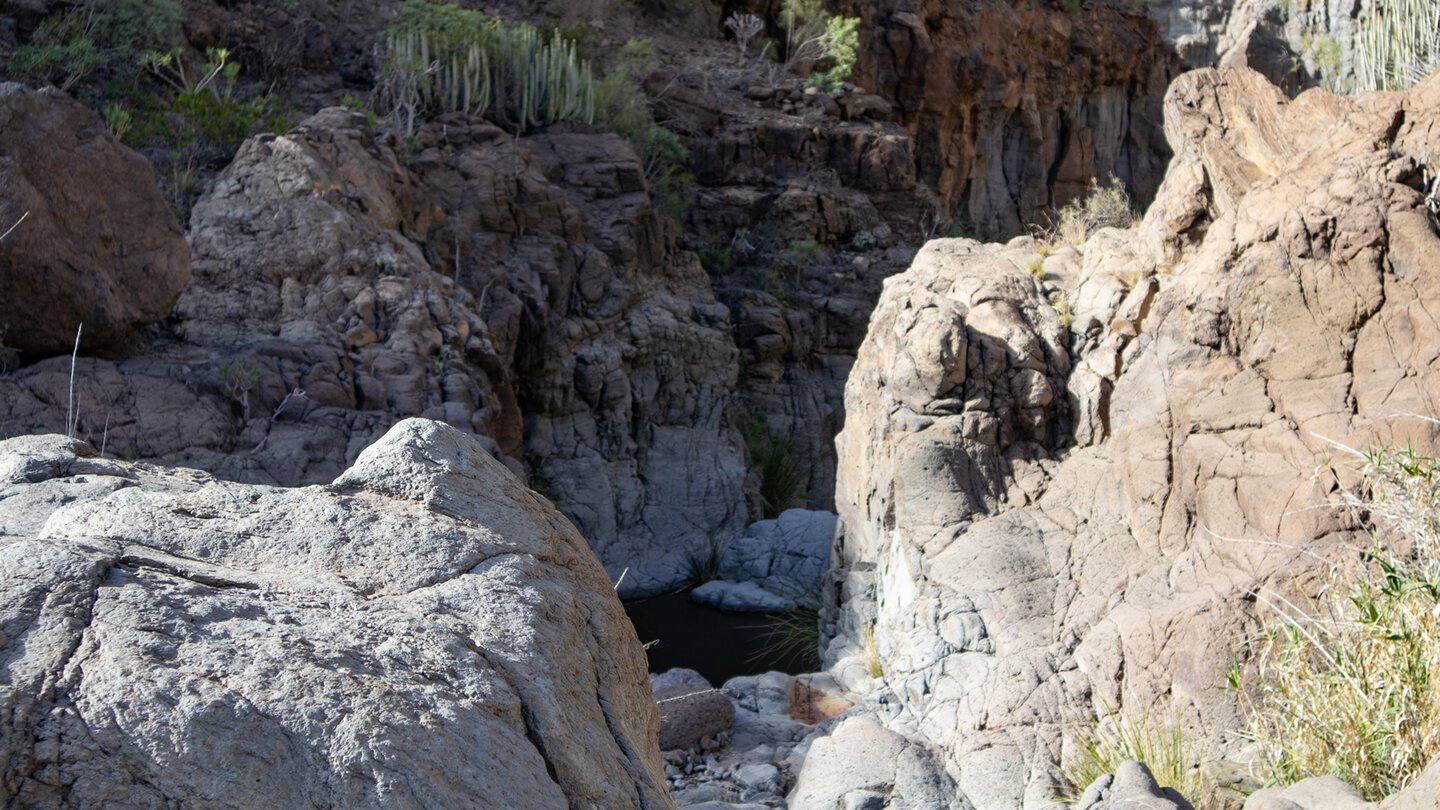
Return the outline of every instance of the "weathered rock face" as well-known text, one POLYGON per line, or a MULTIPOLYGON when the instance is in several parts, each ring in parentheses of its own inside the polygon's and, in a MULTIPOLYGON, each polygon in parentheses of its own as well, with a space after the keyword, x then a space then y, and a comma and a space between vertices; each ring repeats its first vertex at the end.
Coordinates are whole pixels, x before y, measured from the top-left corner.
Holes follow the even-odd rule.
POLYGON ((461 431, 433 422, 410 419, 396 426, 331 485, 289 490, 221 482, 197 472, 132 465, 98 458, 86 447, 58 436, 34 436, 0 442, 0 567, 0 656, 9 675, 0 690, 6 723, 0 733, 0 790, 21 806, 120 807, 190 804, 223 807, 671 807, 655 740, 659 722, 645 673, 645 657, 603 571, 577 531, 461 431))
POLYGON ((1354 39, 1357 32, 1356 21, 1366 0, 1222 0, 1213 3, 1200 0, 1152 0, 1146 3, 1147 12, 1154 17, 1164 40, 1175 49, 1188 68, 1244 64, 1260 72, 1276 84, 1293 93, 1327 79, 1339 86, 1353 74, 1354 39))
POLYGON ((837 543, 829 662, 854 653, 870 621, 887 679, 922 733, 945 746, 962 794, 978 808, 1043 806, 1053 794, 1066 723, 1106 706, 1152 714, 1170 699, 1194 727, 1210 733, 1237 725, 1238 713, 1221 686, 1235 644, 1253 629, 1252 594, 1308 587, 1317 575, 1313 553, 1342 554, 1356 526, 1332 504, 1335 481, 1312 475, 1329 443, 1437 446, 1436 426, 1402 414, 1429 412, 1439 331, 1423 314, 1440 286, 1440 238, 1423 190, 1436 171, 1423 161, 1440 152, 1440 78, 1408 93, 1344 98, 1313 90, 1290 102, 1253 72, 1201 70, 1179 78, 1166 97, 1166 127, 1177 156, 1143 225, 1134 232, 1103 231, 1086 244, 1043 260, 1044 283, 1026 274, 1025 244, 931 243, 908 273, 889 282, 847 388, 837 504, 845 528, 837 543))
POLYGON ((836 807, 887 807, 896 810, 970 810, 970 805, 956 795, 955 786, 934 752, 923 744, 886 729, 868 718, 856 718, 842 721, 832 735, 818 739, 811 745, 794 788, 787 797, 787 807, 797 810, 825 810, 836 807))
POLYGON ((33 355, 68 353, 75 343, 77 326, 83 325, 82 345, 87 348, 108 348, 135 330, 165 317, 190 276, 190 256, 180 228, 154 181, 153 169, 143 157, 118 143, 97 114, 55 90, 32 91, 17 83, 0 83, 0 185, 6 189, 0 208, 0 235, 19 223, 0 243, 0 282, 6 293, 0 300, 0 343, 33 355))
MULTIPOLYGON (((516 140, 489 124, 452 117, 426 125, 408 162, 357 113, 333 107, 311 118, 286 135, 254 137, 192 212, 194 275, 169 324, 176 339, 147 343, 122 363, 91 362, 77 384, 82 432, 120 452, 203 468, 233 480, 295 485, 332 479, 397 418, 423 415, 470 431, 561 506, 595 547, 628 592, 650 592, 685 581, 687 556, 716 537, 738 536, 746 522, 741 444, 725 413, 738 365, 725 307, 717 303, 695 258, 673 250, 672 235, 650 205, 643 172, 631 148, 615 135, 550 133, 516 140)), ((60 428, 66 413, 68 366, 55 360, 0 379, 0 418, 8 434, 60 428)))
POLYGON ((841 12, 861 18, 865 33, 855 80, 894 104, 896 113, 913 140, 918 175, 946 204, 946 208, 983 235, 1014 235, 1041 218, 1047 207, 1061 205, 1084 191, 1092 177, 1118 176, 1139 200, 1149 200, 1160 181, 1168 155, 1160 125, 1159 100, 1176 67, 1145 11, 1108 3, 1086 3, 1072 14, 1059 3, 845 3, 838 5, 841 12))

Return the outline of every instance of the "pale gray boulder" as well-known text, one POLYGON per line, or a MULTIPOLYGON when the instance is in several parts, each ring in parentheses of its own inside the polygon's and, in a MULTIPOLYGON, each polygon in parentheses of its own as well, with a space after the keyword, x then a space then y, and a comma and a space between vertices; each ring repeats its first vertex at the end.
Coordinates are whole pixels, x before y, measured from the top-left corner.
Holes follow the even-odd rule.
POLYGON ((689 596, 693 601, 734 612, 792 611, 799 607, 799 603, 794 599, 771 592, 753 582, 737 582, 726 580, 711 580, 692 590, 689 596))
POLYGON ((836 516, 828 512, 792 508, 773 519, 752 523, 743 537, 726 544, 720 556, 717 579, 703 584, 691 592, 692 600, 732 611, 785 611, 816 604, 829 566, 830 544, 834 535, 836 516))
POLYGON ((1119 763, 1114 773, 1101 776, 1088 786, 1074 806, 1075 810, 1193 810, 1192 805, 1173 788, 1159 785, 1148 766, 1143 762, 1131 760, 1119 763))
POLYGON ((28 437, 0 444, 0 657, 0 795, 8 806, 69 807, 594 807, 671 808, 655 738, 660 723, 645 675, 645 657, 605 575, 574 526, 523 486, 468 435, 435 422, 407 419, 369 449, 333 485, 287 489, 219 482, 199 472, 97 461, 86 447, 54 437, 28 437))
MULTIPOLYGON (((1304 779, 1292 785, 1266 788, 1251 794, 1244 803, 1244 810, 1374 810, 1378 805, 1366 801, 1360 793, 1337 776, 1326 775, 1304 779)), ((1435 797, 1432 793, 1430 808, 1435 806, 1435 797)))
POLYGON ((959 793, 953 780, 946 774, 941 757, 927 746, 883 727, 870 718, 858 717, 842 721, 830 736, 818 738, 811 745, 796 783, 787 798, 789 810, 831 810, 838 807, 872 807, 896 810, 970 810, 971 806, 959 793))

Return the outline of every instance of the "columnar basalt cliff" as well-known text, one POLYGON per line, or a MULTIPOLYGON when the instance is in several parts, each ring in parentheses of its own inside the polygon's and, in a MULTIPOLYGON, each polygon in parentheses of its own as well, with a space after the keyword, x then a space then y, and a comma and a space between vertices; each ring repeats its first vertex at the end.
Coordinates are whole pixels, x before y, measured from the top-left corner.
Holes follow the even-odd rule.
POLYGON ((869 26, 857 80, 894 104, 899 118, 915 142, 918 174, 972 232, 992 237, 1016 235, 1058 206, 1083 193, 1092 178, 1118 177, 1141 200, 1149 200, 1160 182, 1169 153, 1161 129, 1159 99, 1178 66, 1145 11, 1106 1, 1067 6, 1057 3, 846 3, 839 8, 869 26))
POLYGON ((1221 686, 1235 646, 1251 630, 1254 595, 1310 587, 1317 575, 1313 554, 1342 556, 1357 543, 1351 517, 1333 505, 1335 480, 1312 475, 1334 442, 1437 447, 1436 425, 1409 415, 1431 413, 1439 330, 1429 316, 1440 281, 1440 238, 1425 196, 1440 149, 1440 76, 1403 95, 1336 96, 1316 90, 1290 101, 1255 72, 1202 70, 1181 76, 1166 96, 1166 129, 1177 154, 1155 204, 1135 232, 1107 231, 1043 260, 1043 282, 1025 270, 1036 255, 1028 239, 1001 246, 949 240, 928 244, 908 272, 888 282, 848 386, 837 501, 844 526, 836 546, 828 628, 839 635, 826 660, 853 677, 861 636, 872 621, 886 676, 915 727, 947 748, 961 791, 978 808, 1047 806, 1067 724, 1108 707, 1148 713, 1179 710, 1201 734, 1236 727, 1237 707, 1221 686))

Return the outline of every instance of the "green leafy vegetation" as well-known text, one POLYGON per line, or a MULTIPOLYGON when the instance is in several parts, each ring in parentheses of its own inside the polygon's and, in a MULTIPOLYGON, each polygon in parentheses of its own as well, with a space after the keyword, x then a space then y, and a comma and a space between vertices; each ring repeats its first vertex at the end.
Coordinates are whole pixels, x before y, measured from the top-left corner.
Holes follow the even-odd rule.
POLYGON ((786 70, 792 70, 805 62, 813 65, 828 64, 828 70, 812 70, 807 83, 825 90, 832 89, 848 77, 853 69, 858 43, 858 18, 833 16, 824 11, 819 0, 785 0, 781 11, 780 22, 786 33, 786 70))
POLYGON ((264 129, 284 129, 288 124, 278 101, 265 92, 243 92, 237 83, 241 68, 224 49, 211 49, 202 60, 187 57, 182 29, 184 14, 177 0, 84 0, 68 10, 45 18, 29 42, 16 48, 9 63, 10 72, 35 84, 51 84, 72 93, 100 112, 112 134, 145 153, 157 167, 157 179, 178 217, 184 219, 200 189, 202 177, 229 162, 242 139, 264 129))
POLYGON ((122 82, 133 77, 138 68, 138 55, 147 50, 167 51, 181 44, 183 13, 177 0, 86 0, 69 11, 49 16, 38 27, 30 42, 15 49, 10 60, 10 72, 32 83, 53 85, 67 91, 94 73, 122 82))
POLYGON ((103 109, 107 124, 129 144, 146 151, 158 167, 161 187, 177 216, 184 221, 201 188, 201 175, 226 165, 244 139, 260 131, 284 131, 290 123, 277 98, 267 94, 242 99, 235 86, 240 66, 230 61, 228 52, 220 48, 207 51, 207 60, 197 66, 187 62, 182 51, 176 49, 166 53, 151 51, 140 55, 139 60, 164 88, 160 93, 134 95, 132 108, 115 102, 103 109))
POLYGON ((766 519, 776 518, 782 512, 803 502, 805 473, 794 457, 792 439, 770 429, 762 418, 756 417, 742 424, 742 431, 754 468, 760 480, 760 494, 763 504, 763 512, 766 519))
POLYGON ((1440 67, 1440 4, 1430 0, 1389 0, 1373 5, 1361 24, 1355 43, 1354 65, 1357 90, 1404 90, 1440 67))
POLYGON ((250 403, 251 393, 258 382, 260 374, 259 368, 244 357, 237 357, 218 368, 217 376, 228 394, 241 405, 243 422, 248 422, 250 418, 250 403))
POLYGON ((481 115, 514 133, 566 120, 592 121, 595 113, 595 85, 591 63, 579 57, 574 40, 567 40, 558 28, 547 37, 532 25, 483 18, 479 13, 452 5, 408 0, 387 36, 387 54, 376 91, 377 101, 405 136, 412 135, 419 117, 454 112, 481 115))
POLYGON ((1264 633, 1247 645, 1257 662, 1253 681, 1236 665, 1229 679, 1248 711, 1250 735, 1261 746, 1273 780, 1285 784, 1311 775, 1336 774, 1373 801, 1404 788, 1440 750, 1440 532, 1440 462, 1407 449, 1403 451, 1379 450, 1356 454, 1361 467, 1363 491, 1345 495, 1343 501, 1372 522, 1374 545, 1363 554, 1359 570, 1336 581, 1318 598, 1302 607, 1273 594, 1260 594, 1274 612, 1264 633))

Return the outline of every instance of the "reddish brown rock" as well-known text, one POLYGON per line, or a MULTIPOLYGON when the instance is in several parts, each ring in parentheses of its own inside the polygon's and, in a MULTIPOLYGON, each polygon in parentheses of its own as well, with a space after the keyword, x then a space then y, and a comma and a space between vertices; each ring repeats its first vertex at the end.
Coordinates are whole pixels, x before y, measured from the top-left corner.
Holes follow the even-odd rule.
POLYGON ((1110 3, 1075 4, 1073 12, 1058 3, 946 3, 935 0, 914 4, 849 0, 838 5, 841 13, 862 18, 861 54, 853 81, 890 101, 915 146, 916 173, 946 205, 984 235, 1012 235, 1086 189, 1092 177, 1118 176, 1138 199, 1148 200, 1161 180, 1168 155, 1161 127, 1159 98, 1179 65, 1148 15, 1110 3))
POLYGON ((190 276, 190 253, 179 226, 157 186, 149 162, 114 139, 100 116, 55 90, 32 91, 19 84, 0 84, 0 188, 6 189, 0 205, 0 234, 25 217, 0 245, 0 342, 28 354, 45 355, 71 351, 78 326, 84 325, 82 345, 91 350, 110 346, 130 333, 167 315, 190 276))

